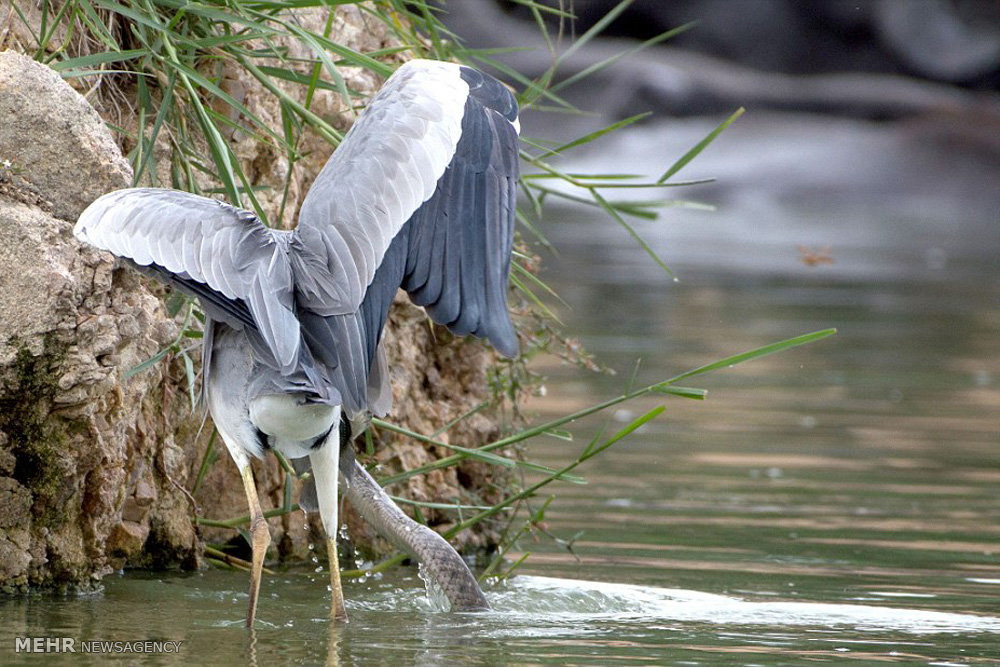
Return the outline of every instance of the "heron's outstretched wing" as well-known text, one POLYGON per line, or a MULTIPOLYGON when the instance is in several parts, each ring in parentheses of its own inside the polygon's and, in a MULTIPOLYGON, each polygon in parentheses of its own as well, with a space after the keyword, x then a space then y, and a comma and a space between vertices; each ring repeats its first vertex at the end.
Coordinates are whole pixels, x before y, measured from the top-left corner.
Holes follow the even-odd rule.
POLYGON ((516 207, 516 185, 518 177, 517 124, 517 104, 512 94, 496 80, 469 68, 461 68, 461 75, 470 87, 462 122, 462 132, 452 160, 436 186, 434 195, 417 210, 407 223, 409 240, 402 286, 417 305, 425 306, 432 318, 460 336, 470 334, 488 339, 503 355, 514 356, 517 352, 517 339, 507 310, 507 292, 516 207))
POLYGON ((100 197, 84 211, 73 230, 77 238, 124 258, 199 298, 208 315, 237 327, 250 327, 258 331, 282 372, 291 372, 300 356, 301 334, 295 314, 292 270, 288 256, 288 233, 270 231, 251 213, 211 199, 179 191, 149 188, 137 188, 116 191, 100 197))
POLYGON ((305 338, 329 368, 340 368, 348 387, 338 382, 347 403, 353 397, 363 407, 368 376, 391 300, 400 285, 437 321, 457 332, 488 338, 501 353, 511 356, 517 352, 517 340, 508 316, 506 299, 515 210, 514 197, 518 175, 516 99, 501 83, 467 67, 430 61, 413 61, 399 68, 373 99, 315 181, 302 207, 293 247, 297 297, 305 338))
POLYGON ((507 355, 516 351, 505 305, 513 221, 513 189, 517 176, 517 104, 512 94, 495 80, 469 68, 449 63, 419 60, 402 65, 375 96, 316 179, 301 208, 294 255, 298 303, 321 316, 354 312, 361 304, 391 244, 410 221, 406 252, 406 288, 443 324, 455 326, 459 332, 487 336, 507 355))

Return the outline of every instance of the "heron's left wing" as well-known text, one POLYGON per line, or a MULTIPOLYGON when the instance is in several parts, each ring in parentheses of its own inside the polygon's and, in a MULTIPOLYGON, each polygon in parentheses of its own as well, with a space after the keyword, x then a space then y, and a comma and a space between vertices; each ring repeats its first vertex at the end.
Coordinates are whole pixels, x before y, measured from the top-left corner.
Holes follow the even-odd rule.
POLYGON ((77 238, 128 260, 143 269, 199 298, 208 315, 240 328, 247 327, 259 333, 282 373, 293 371, 300 359, 300 330, 295 314, 292 271, 288 256, 288 233, 269 230, 254 214, 214 200, 180 191, 151 188, 136 188, 116 191, 100 197, 83 212, 74 229, 77 238))
POLYGON ((400 285, 436 320, 459 334, 474 334, 489 339, 504 355, 516 354, 517 342, 507 311, 506 298, 515 209, 514 196, 518 173, 516 101, 511 92, 494 79, 469 68, 442 62, 412 61, 398 69, 369 104, 317 178, 303 204, 293 245, 297 301, 306 340, 329 368, 340 366, 350 387, 341 387, 364 404, 367 379, 390 302, 400 285))
MULTIPOLYGON (((320 315, 347 314, 359 308, 389 249, 407 224, 407 290, 413 293, 431 281, 431 288, 442 282, 448 306, 436 319, 445 325, 460 324, 461 333, 480 333, 498 344, 502 336, 493 334, 492 327, 470 326, 470 310, 484 314, 493 291, 505 296, 514 218, 513 190, 518 174, 517 137, 517 104, 513 95, 498 81, 470 68, 451 63, 415 59, 400 67, 376 94, 314 182, 301 207, 292 260, 295 265, 297 303, 320 315)), ((439 289, 425 289, 420 300, 434 317, 439 289)), ((509 340, 497 346, 507 354, 513 353, 509 340)))

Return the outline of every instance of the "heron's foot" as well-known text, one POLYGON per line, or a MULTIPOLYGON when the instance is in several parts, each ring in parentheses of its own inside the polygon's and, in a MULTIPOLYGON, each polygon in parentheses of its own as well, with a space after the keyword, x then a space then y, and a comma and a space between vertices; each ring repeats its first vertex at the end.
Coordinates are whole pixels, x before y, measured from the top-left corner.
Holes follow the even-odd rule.
POLYGON ((332 598, 331 603, 331 619, 337 623, 346 623, 348 618, 345 606, 341 583, 338 552, 335 538, 328 538, 327 548, 330 573, 332 598))

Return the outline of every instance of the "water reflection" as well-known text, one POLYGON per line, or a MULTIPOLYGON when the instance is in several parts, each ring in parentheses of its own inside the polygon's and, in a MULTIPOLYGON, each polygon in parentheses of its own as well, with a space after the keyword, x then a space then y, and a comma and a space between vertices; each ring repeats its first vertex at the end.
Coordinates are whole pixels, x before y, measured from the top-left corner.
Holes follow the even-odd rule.
MULTIPOLYGON (((326 601, 308 572, 287 573, 269 600, 269 618, 253 631, 238 626, 240 609, 231 603, 245 583, 240 573, 212 572, 202 576, 153 580, 135 577, 112 578, 100 601, 101 613, 91 619, 86 630, 49 623, 25 631, 59 636, 62 632, 85 639, 172 636, 181 642, 181 654, 152 656, 150 664, 179 664, 258 665, 292 662, 310 664, 497 664, 682 664, 681 659, 714 665, 726 654, 758 655, 767 665, 791 653, 857 661, 910 659, 937 660, 960 655, 966 658, 989 657, 1000 635, 1000 617, 920 609, 929 594, 896 590, 872 590, 867 598, 844 603, 789 599, 789 591, 740 590, 724 595, 695 590, 521 575, 489 591, 493 612, 456 614, 428 612, 411 576, 387 577, 369 587, 353 586, 350 624, 332 627, 325 617, 326 601), (156 590, 157 613, 140 617, 134 597, 156 590), (174 615, 173 610, 189 608, 188 615, 174 615)), ((46 664, 95 664, 101 656, 46 654, 46 664)), ((37 656, 4 652, 4 664, 36 664, 37 656)), ((79 615, 78 601, 65 601, 64 610, 79 615)), ((6 621, 13 603, 7 601, 0 609, 6 621)))
MULTIPOLYGON (((585 376, 553 359, 544 367, 550 381, 534 407, 545 416, 573 410, 620 393, 634 373, 639 387, 738 351, 823 327, 838 327, 833 339, 732 369, 701 380, 710 400, 668 402, 668 412, 586 470, 589 487, 561 487, 546 524, 565 538, 583 530, 572 554, 547 543, 525 544, 527 572, 812 603, 830 614, 819 625, 836 625, 837 611, 826 606, 906 604, 914 612, 994 614, 1000 572, 1000 195, 995 182, 996 155, 944 149, 902 128, 798 117, 791 136, 766 118, 727 145, 722 141, 687 176, 722 175, 703 198, 721 206, 717 213, 674 210, 639 231, 666 258, 682 281, 675 284, 640 253, 621 230, 582 209, 564 208, 542 229, 561 253, 549 260, 548 282, 570 304, 553 306, 583 344, 618 373, 612 376, 585 376), (834 263, 808 265, 796 245, 829 246, 834 263), (931 164, 950 165, 931 189, 925 188, 931 164)), ((631 133, 618 144, 566 166, 568 170, 655 172, 654 156, 679 154, 710 127, 705 121, 677 121, 631 133)), ((577 425, 578 446, 546 441, 531 452, 551 465, 566 457, 599 427, 598 421, 577 425)), ((839 659, 913 659, 921 652, 873 649, 872 637, 838 637, 866 644, 867 653, 852 649, 839 659)), ((783 636, 762 652, 805 651, 823 629, 783 636)), ((938 637, 930 654, 968 659, 964 643, 938 637)), ((623 423, 654 406, 651 398, 607 418, 623 423)))

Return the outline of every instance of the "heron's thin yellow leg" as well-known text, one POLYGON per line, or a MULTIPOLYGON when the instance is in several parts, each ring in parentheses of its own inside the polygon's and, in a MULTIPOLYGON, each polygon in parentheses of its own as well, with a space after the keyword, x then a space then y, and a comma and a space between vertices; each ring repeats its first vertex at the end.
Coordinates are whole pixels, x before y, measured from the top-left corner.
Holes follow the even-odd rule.
POLYGON ((265 556, 271 539, 265 518, 261 509, 250 464, 241 469, 241 474, 249 507, 251 523, 250 530, 252 553, 252 565, 250 583, 248 608, 246 626, 251 628, 254 623, 262 570, 265 556))
POLYGON ((342 622, 346 622, 348 619, 346 611, 341 583, 338 552, 335 536, 328 536, 327 544, 332 596, 331 607, 331 618, 335 621, 342 622))

